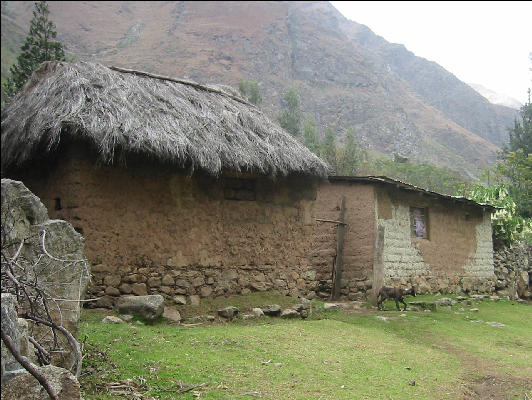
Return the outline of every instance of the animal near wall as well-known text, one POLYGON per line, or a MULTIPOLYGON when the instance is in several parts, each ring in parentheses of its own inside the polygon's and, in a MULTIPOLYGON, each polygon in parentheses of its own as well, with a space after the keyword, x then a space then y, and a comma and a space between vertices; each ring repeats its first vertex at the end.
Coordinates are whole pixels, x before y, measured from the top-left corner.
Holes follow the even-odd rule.
POLYGON ((274 180, 263 176, 236 174, 216 178, 198 173, 188 176, 157 164, 140 162, 123 168, 108 166, 95 167, 91 157, 79 146, 57 156, 57 163, 46 176, 29 176, 24 180, 41 198, 53 217, 68 219, 85 238, 87 256, 91 263, 93 276, 91 295, 102 299, 95 305, 111 306, 118 295, 160 293, 168 295, 197 295, 204 297, 274 288, 286 294, 305 293, 313 274, 307 274, 312 243, 308 239, 312 234, 315 222, 314 204, 317 188, 317 179, 304 176, 291 176, 274 180))

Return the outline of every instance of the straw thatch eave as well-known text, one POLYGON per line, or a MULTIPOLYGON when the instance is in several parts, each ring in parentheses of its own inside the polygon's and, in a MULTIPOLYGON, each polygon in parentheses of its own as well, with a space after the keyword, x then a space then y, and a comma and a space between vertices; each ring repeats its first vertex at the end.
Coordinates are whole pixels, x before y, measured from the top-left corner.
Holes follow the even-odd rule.
POLYGON ((30 80, 2 113, 1 132, 2 171, 28 162, 39 152, 49 152, 55 150, 66 135, 91 143, 98 153, 99 162, 114 163, 117 151, 140 154, 182 167, 186 165, 193 170, 200 169, 217 176, 224 170, 257 173, 274 176, 298 173, 326 177, 327 165, 264 115, 259 109, 240 98, 219 88, 135 71, 106 67, 99 64, 87 63, 45 62, 32 76, 30 80))

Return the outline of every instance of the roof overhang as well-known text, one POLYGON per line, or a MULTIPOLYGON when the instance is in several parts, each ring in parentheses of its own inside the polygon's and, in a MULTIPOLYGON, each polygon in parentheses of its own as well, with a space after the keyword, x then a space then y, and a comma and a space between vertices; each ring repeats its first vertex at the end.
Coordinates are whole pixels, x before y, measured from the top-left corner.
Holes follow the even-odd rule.
POLYGON ((485 211, 493 212, 501 208, 485 203, 480 203, 462 196, 454 196, 442 194, 428 190, 406 183, 384 176, 328 176, 329 182, 350 182, 357 183, 380 184, 389 185, 405 191, 419 193, 435 199, 441 199, 457 203, 481 208, 485 211))

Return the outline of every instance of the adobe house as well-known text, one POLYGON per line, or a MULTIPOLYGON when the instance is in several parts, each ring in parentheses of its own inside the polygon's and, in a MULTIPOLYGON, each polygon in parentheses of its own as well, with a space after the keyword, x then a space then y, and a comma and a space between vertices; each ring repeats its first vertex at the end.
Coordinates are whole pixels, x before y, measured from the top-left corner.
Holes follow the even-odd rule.
POLYGON ((477 203, 466 198, 444 195, 429 191, 388 178, 387 177, 329 177, 329 182, 320 185, 316 207, 317 228, 315 234, 315 248, 312 263, 315 267, 316 280, 320 282, 317 292, 332 290, 331 273, 341 256, 341 281, 338 288, 339 293, 352 299, 366 298, 368 294, 384 285, 414 285, 419 292, 459 293, 465 290, 484 293, 492 291, 495 281, 493 258, 491 215, 495 208, 489 205, 477 203), (340 226, 343 226, 343 248, 338 250, 340 226))
POLYGON ((96 305, 109 306, 122 294, 164 293, 169 297, 181 294, 205 297, 275 288, 289 295, 304 291, 309 284, 303 277, 307 271, 314 223, 314 206, 319 182, 327 176, 327 165, 265 116, 261 111, 224 87, 210 86, 90 63, 47 62, 42 65, 1 115, 2 175, 23 181, 45 204, 51 217, 68 220, 85 238, 87 256, 92 266, 92 296, 102 298, 96 305))
POLYGON ((353 299, 364 298, 384 284, 413 284, 422 292, 490 291, 494 280, 490 217, 493 207, 462 198, 441 195, 382 177, 328 177, 326 164, 229 88, 201 84, 91 63, 46 62, 41 67, 2 113, 1 132, 2 176, 20 180, 44 202, 51 218, 67 219, 85 238, 87 256, 92 265, 91 296, 101 298, 94 306, 112 306, 119 295, 161 293, 170 298, 179 295, 210 297, 275 288, 283 293, 309 297, 337 295, 353 299))

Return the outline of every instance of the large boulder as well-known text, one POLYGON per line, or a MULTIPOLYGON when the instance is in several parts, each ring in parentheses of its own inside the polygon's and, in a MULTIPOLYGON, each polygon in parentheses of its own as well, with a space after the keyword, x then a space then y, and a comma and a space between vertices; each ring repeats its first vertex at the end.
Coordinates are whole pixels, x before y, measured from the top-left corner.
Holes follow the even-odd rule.
POLYGON ((301 314, 297 311, 293 309, 286 309, 281 311, 280 317, 283 318, 287 319, 299 317, 300 315, 301 314))
MULTIPOLYGON (((6 252, 12 257, 18 252, 17 261, 25 270, 21 275, 29 276, 40 286, 46 289, 47 296, 52 300, 49 307, 53 321, 76 336, 78 331, 81 308, 80 300, 84 298, 90 279, 90 265, 85 257, 84 239, 68 222, 60 220, 50 220, 46 209, 38 197, 31 193, 22 182, 2 178, 1 183, 2 243, 6 252)), ((73 353, 67 340, 63 335, 58 335, 61 341, 60 346, 66 350, 62 352, 53 352, 52 364, 71 368, 74 362, 73 353)), ((35 337, 39 337, 41 344, 45 347, 51 347, 54 340, 49 328, 35 325, 32 329, 35 337)), ((2 292, 10 290, 7 282, 2 281, 2 292)), ((2 268, 5 268, 5 260, 2 258, 2 268)))
POLYGON ((282 310, 280 305, 275 304, 273 305, 268 305, 262 308, 262 310, 265 315, 272 316, 280 316, 282 310))
POLYGON ((31 192, 26 187, 22 182, 9 179, 1 179, 1 186, 2 224, 10 223, 9 228, 2 232, 6 240, 15 240, 29 236, 32 232, 31 226, 43 223, 49 219, 47 211, 40 199, 31 192))
MULTIPOLYGON (((59 400, 81 400, 81 394, 79 382, 68 370, 51 365, 43 367, 39 367, 35 366, 38 371, 44 376, 56 394, 59 400)), ((25 373, 12 379, 2 386, 2 400, 18 400, 22 399, 29 400, 47 400, 50 398, 45 390, 31 374, 25 373)))
POLYGON ((149 321, 153 321, 162 315, 164 311, 164 298, 160 295, 149 295, 145 296, 124 296, 119 299, 117 306, 119 313, 124 314, 131 314, 142 318, 149 321))
POLYGON ((238 314, 239 313, 239 309, 237 307, 233 306, 229 306, 224 308, 217 311, 218 315, 224 318, 229 320, 233 320, 238 314))

